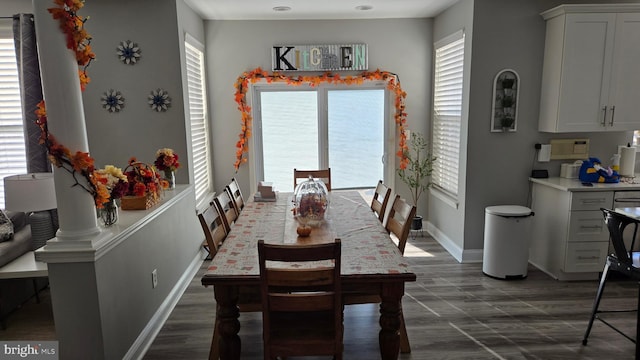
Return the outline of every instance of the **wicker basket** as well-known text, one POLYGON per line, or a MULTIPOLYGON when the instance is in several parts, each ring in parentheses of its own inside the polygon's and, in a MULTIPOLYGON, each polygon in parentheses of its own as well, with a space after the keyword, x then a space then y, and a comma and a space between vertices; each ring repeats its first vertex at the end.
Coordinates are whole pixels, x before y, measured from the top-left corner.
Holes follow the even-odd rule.
MULTIPOLYGON (((160 194, 147 193, 143 196, 126 195, 121 198, 121 210, 145 210, 150 208, 156 204, 160 198, 160 194)), ((133 162, 128 165, 123 172, 127 175, 131 184, 131 178, 130 173, 137 180, 142 177, 141 173, 144 172, 148 173, 151 172, 152 176, 152 181, 156 183, 156 186, 159 192, 162 191, 162 187, 160 183, 158 174, 152 166, 141 162, 133 162)))
POLYGON ((144 196, 123 196, 121 199, 121 210, 145 210, 150 208, 155 205, 156 202, 151 194, 147 194, 144 196))

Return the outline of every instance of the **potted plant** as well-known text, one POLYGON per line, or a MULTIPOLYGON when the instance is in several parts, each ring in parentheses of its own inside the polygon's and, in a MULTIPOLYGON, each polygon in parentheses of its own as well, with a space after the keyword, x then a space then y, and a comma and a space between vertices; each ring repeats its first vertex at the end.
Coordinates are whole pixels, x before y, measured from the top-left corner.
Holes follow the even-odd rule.
POLYGON ((514 85, 515 79, 511 78, 506 78, 502 80, 502 85, 503 89, 512 89, 513 85, 514 85))
POLYGON ((513 97, 509 96, 505 96, 501 101, 503 108, 509 108, 513 106, 514 105, 514 101, 513 97))
POLYGON ((503 131, 507 131, 512 128, 513 124, 514 124, 515 120, 512 116, 508 115, 505 115, 501 120, 501 125, 503 129, 503 131))
MULTIPOLYGON (((404 154, 408 160, 406 168, 397 170, 397 173, 400 178, 409 188, 411 192, 411 196, 414 204, 418 208, 418 202, 422 194, 430 185, 429 179, 433 171, 433 164, 436 160, 423 135, 414 131, 410 136, 409 147, 404 154)), ((422 216, 416 214, 411 227, 414 230, 422 229, 422 216)))

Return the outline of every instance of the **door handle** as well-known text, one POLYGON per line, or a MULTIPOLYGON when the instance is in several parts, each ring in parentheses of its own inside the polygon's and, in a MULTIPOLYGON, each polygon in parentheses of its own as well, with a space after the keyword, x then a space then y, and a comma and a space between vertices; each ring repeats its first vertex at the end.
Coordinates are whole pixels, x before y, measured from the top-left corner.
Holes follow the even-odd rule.
POLYGON ((603 119, 601 123, 601 124, 603 127, 606 126, 606 117, 607 107, 606 105, 602 107, 603 115, 603 119))

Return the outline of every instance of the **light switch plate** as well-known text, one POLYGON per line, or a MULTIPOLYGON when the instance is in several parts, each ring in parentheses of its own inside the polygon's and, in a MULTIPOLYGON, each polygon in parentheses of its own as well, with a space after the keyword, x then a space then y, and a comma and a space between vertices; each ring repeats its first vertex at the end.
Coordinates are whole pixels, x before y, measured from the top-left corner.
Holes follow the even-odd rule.
POLYGON ((589 156, 589 139, 550 139, 551 149, 551 160, 574 159, 587 159, 589 156))

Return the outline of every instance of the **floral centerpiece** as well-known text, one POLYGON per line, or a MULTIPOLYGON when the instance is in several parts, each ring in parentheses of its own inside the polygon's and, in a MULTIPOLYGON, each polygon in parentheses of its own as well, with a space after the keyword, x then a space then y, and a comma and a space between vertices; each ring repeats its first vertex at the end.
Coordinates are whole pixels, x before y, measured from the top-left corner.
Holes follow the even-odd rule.
POLYGON ((174 153, 173 149, 167 148, 162 148, 156 151, 156 159, 154 163, 155 166, 158 170, 163 171, 165 180, 168 182, 168 187, 172 189, 175 188, 175 172, 180 166, 178 159, 178 155, 174 153))
POLYGON ((164 181, 159 178, 157 173, 153 167, 139 161, 133 156, 129 161, 129 165, 125 169, 124 174, 127 178, 128 185, 127 190, 122 198, 122 207, 124 210, 135 209, 148 209, 159 201, 163 187, 164 181))
POLYGON ((108 165, 101 169, 96 170, 96 172, 99 176, 100 180, 107 189, 109 193, 109 200, 103 204, 103 208, 99 212, 101 218, 106 227, 112 225, 117 221, 118 217, 117 206, 115 200, 122 198, 128 190, 128 180, 120 168, 118 168, 112 165, 108 165))

